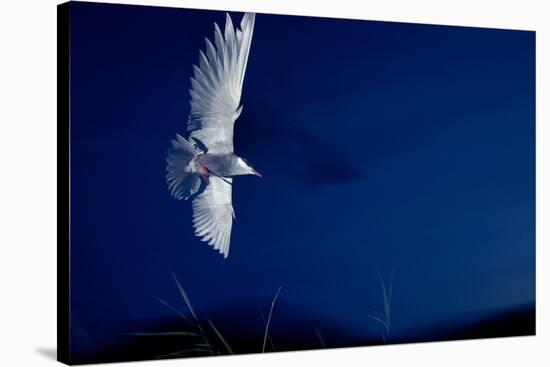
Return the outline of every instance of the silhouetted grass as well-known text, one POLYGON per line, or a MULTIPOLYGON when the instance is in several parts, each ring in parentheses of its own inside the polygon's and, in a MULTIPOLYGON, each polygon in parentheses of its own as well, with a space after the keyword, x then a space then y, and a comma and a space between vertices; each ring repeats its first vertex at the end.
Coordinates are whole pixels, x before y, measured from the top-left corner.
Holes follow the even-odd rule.
MULTIPOLYGON (((185 348, 157 356, 157 358, 184 357, 202 355, 236 354, 226 338, 209 318, 202 320, 195 311, 187 293, 173 272, 171 271, 172 277, 181 298, 187 310, 182 311, 157 296, 153 298, 175 313, 189 324, 190 330, 154 332, 138 332, 129 334, 135 336, 178 337, 185 337, 197 340, 185 345, 185 348)), ((382 325, 383 329, 381 335, 383 343, 387 342, 391 328, 391 308, 394 271, 391 272, 387 284, 377 270, 383 301, 383 312, 374 311, 367 316, 382 325)), ((270 332, 270 328, 275 307, 278 298, 283 288, 279 287, 270 304, 267 320, 260 305, 258 305, 264 328, 261 352, 265 353, 269 341, 271 351, 276 351, 276 347, 270 332)), ((328 348, 320 329, 310 320, 310 324, 321 347, 328 348)))
POLYGON ((280 286, 271 304, 270 310, 266 324, 265 329, 264 338, 263 342, 262 353, 265 353, 265 349, 266 345, 267 337, 269 331, 269 327, 274 307, 276 301, 282 289, 280 286))
POLYGON ((382 324, 384 328, 384 332, 381 334, 383 342, 386 343, 388 337, 390 332, 391 322, 391 307, 392 291, 394 271, 392 270, 390 274, 390 278, 387 287, 379 271, 376 271, 380 281, 383 299, 384 314, 373 311, 369 315, 370 318, 382 324))
MULTIPOLYGON (((153 297, 159 302, 174 312, 193 327, 196 331, 180 331, 158 332, 142 332, 130 333, 130 335, 137 336, 183 336, 201 339, 199 341, 184 349, 157 356, 156 358, 181 357, 196 355, 210 355, 221 354, 221 348, 210 342, 208 335, 199 318, 195 312, 188 296, 184 289, 172 271, 171 273, 181 297, 184 302, 191 317, 186 316, 175 307, 158 297, 153 297)), ((210 319, 206 319, 208 325, 221 342, 227 354, 234 354, 232 349, 221 333, 210 319)))
POLYGON ((315 326, 311 320, 310 323, 319 341, 321 346, 326 349, 327 347, 321 332, 320 329, 315 326))
MULTIPOLYGON (((260 305, 258 305, 258 307, 262 321, 265 329, 266 326, 267 328, 267 324, 264 313, 263 312, 260 305)), ((267 336, 271 346, 272 350, 272 351, 276 351, 276 349, 275 345, 271 336, 271 334, 268 330, 267 336)))

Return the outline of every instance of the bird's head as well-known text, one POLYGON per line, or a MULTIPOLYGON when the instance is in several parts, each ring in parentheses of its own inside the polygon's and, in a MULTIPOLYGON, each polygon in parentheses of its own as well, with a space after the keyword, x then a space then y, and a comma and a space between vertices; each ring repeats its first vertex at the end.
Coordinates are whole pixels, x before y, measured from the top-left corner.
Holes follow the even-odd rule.
POLYGON ((237 163, 239 167, 243 173, 241 174, 250 174, 255 175, 259 177, 262 177, 262 175, 252 167, 252 166, 246 159, 239 157, 237 163))

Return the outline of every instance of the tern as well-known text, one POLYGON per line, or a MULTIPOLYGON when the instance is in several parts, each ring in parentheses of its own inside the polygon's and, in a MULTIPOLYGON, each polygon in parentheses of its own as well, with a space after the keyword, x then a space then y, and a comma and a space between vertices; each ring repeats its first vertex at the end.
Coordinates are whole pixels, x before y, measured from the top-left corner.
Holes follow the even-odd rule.
POLYGON ((232 203, 232 185, 234 176, 251 174, 262 177, 245 159, 235 154, 233 143, 234 125, 242 110, 240 103, 242 89, 252 38, 255 19, 255 13, 245 13, 240 24, 240 28, 234 27, 230 15, 226 14, 225 28, 223 33, 215 22, 214 27, 214 44, 205 37, 205 50, 199 52, 199 64, 193 66, 194 74, 191 78, 190 101, 190 112, 187 124, 188 140, 178 134, 171 144, 167 158, 166 177, 169 193, 177 200, 192 199, 193 217, 193 224, 195 235, 228 258, 232 226, 235 215, 232 203))

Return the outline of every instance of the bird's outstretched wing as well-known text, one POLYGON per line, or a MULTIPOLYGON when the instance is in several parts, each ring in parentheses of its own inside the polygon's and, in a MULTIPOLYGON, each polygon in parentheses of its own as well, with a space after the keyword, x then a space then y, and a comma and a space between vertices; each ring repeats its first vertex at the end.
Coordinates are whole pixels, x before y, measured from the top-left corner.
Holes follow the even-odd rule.
POLYGON ((210 245, 217 250, 227 258, 229 252, 230 238, 234 213, 231 201, 232 188, 231 183, 232 179, 227 177, 229 184, 216 176, 211 176, 209 184, 204 192, 194 199, 192 204, 193 208, 193 225, 195 229, 195 234, 210 245))
MULTIPOLYGON (((188 122, 189 137, 200 140, 212 154, 224 154, 233 153, 233 133, 234 123, 240 113, 239 103, 253 32, 255 15, 247 12, 243 17, 239 29, 235 28, 228 13, 226 17, 225 29, 223 35, 217 24, 215 24, 214 40, 215 46, 206 38, 205 52, 200 52, 199 66, 194 65, 194 75, 191 79, 190 102, 191 111, 188 122)), ((223 180, 215 176, 210 176, 210 181, 205 191, 193 200, 193 218, 196 235, 216 249, 226 257, 228 256, 232 224, 234 217, 231 197, 232 193, 231 179, 223 180)))
POLYGON ((200 50, 199 66, 193 65, 195 75, 191 78, 190 101, 191 110, 188 122, 188 129, 192 138, 196 138, 205 144, 210 153, 216 153, 220 154, 233 153, 233 133, 234 123, 240 113, 239 106, 242 88, 254 27, 255 13, 246 13, 243 17, 239 29, 234 27, 230 17, 227 13, 224 33, 215 23, 214 40, 215 45, 206 37, 205 51, 200 50))

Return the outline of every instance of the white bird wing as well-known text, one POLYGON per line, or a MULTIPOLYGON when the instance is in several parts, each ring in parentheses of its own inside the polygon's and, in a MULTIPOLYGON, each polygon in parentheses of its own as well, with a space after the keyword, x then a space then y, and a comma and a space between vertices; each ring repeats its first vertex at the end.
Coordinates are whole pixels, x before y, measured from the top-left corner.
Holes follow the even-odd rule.
MULTIPOLYGON (((205 145, 209 153, 222 154, 233 153, 233 137, 234 123, 240 113, 239 105, 246 67, 254 28, 255 14, 247 12, 243 17, 239 29, 235 28, 228 13, 226 17, 225 29, 223 35, 217 24, 215 24, 214 40, 215 46, 206 38, 205 52, 200 51, 199 66, 194 65, 194 75, 191 79, 190 102, 191 111, 188 122, 188 128, 191 138, 196 138, 205 145)), ((227 258, 229 250, 231 232, 234 215, 232 203, 232 179, 227 178, 228 183, 217 177, 212 175, 206 190, 193 200, 193 221, 196 235, 223 254, 227 258)))
MULTIPOLYGON (((232 192, 232 186, 216 176, 211 176, 209 184, 203 193, 194 199, 192 204, 193 208, 193 225, 195 229, 195 234, 200 237, 202 241, 206 242, 221 253, 227 258, 229 251, 230 240, 232 225, 234 214, 231 198, 232 192)), ((226 178, 227 182, 232 182, 232 178, 226 178)))
POLYGON ((189 135, 199 140, 208 148, 209 153, 215 153, 222 154, 233 153, 233 133, 234 123, 240 113, 239 105, 246 67, 253 33, 255 14, 246 12, 240 24, 240 30, 234 27, 230 17, 227 13, 224 34, 215 23, 214 39, 215 46, 206 38, 205 52, 200 51, 199 66, 193 65, 194 75, 191 79, 190 100, 191 111, 188 122, 189 135))

